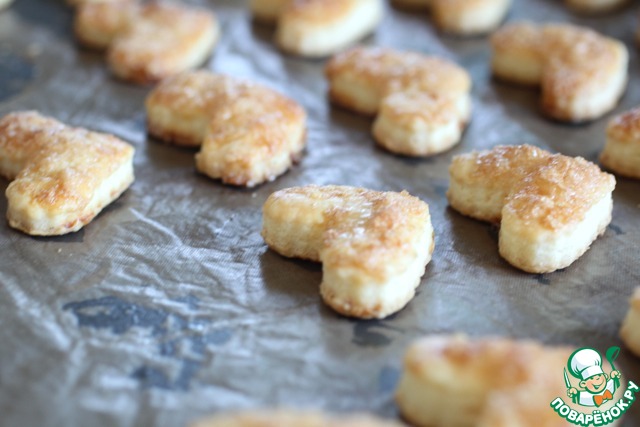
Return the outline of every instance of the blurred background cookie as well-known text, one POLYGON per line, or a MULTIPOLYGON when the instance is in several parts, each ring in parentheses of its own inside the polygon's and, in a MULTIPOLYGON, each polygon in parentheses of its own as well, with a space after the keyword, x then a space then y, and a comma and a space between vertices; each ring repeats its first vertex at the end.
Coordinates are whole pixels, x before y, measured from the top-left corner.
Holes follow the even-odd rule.
POLYGON ((446 150, 458 143, 471 114, 471 80, 467 72, 457 65, 447 60, 417 53, 374 47, 357 47, 337 55, 330 60, 324 70, 330 85, 329 96, 334 103, 356 112, 368 115, 377 115, 373 128, 373 134, 378 144, 391 152, 411 156, 429 156, 446 150))
POLYGON ((92 2, 80 5, 76 13, 74 28, 78 42, 90 48, 107 49, 107 61, 113 73, 119 78, 136 83, 143 84, 157 81, 180 72, 196 68, 202 64, 210 55, 219 37, 219 28, 215 15, 205 10, 169 3, 155 3, 139 4, 133 1, 120 0, 104 2, 92 2))
POLYGON ((606 144, 600 156, 600 163, 607 169, 619 175, 631 178, 640 179, 640 108, 636 108, 615 117, 608 123, 606 134, 606 144))
POLYGON ((151 92, 146 101, 148 131, 152 135, 164 141, 186 146, 202 147, 196 158, 196 168, 203 174, 228 184, 251 187, 274 179, 288 170, 301 156, 306 143, 306 114, 303 108, 294 101, 267 87, 233 77, 201 71, 183 73, 163 81, 151 92))
POLYGON ((470 339, 463 335, 436 335, 417 340, 406 351, 402 375, 396 393, 396 400, 402 416, 412 425, 420 427, 439 426, 478 426, 482 427, 503 426, 535 427, 540 426, 563 426, 567 423, 549 408, 549 403, 554 399, 567 393, 560 378, 571 352, 569 347, 546 347, 532 341, 518 341, 501 338, 470 339))
POLYGON ((250 6, 255 18, 264 22, 275 22, 277 26, 275 38, 278 45, 283 51, 296 55, 308 57, 324 57, 338 52, 348 47, 372 32, 373 32, 382 19, 384 7, 383 0, 252 0, 250 6))
POLYGON ((491 42, 493 50, 492 65, 493 74, 499 79, 523 85, 541 86, 542 95, 541 106, 543 114, 556 120, 570 122, 581 122, 596 119, 613 109, 626 89, 628 74, 628 52, 624 44, 617 40, 601 35, 590 29, 567 24, 546 24, 542 25, 525 22, 519 22, 507 25, 496 32, 492 37, 491 42))
POLYGON ((495 29, 502 22, 509 10, 512 0, 392 0, 394 4, 402 8, 430 10, 434 22, 440 30, 450 33, 465 36, 487 33, 495 29))

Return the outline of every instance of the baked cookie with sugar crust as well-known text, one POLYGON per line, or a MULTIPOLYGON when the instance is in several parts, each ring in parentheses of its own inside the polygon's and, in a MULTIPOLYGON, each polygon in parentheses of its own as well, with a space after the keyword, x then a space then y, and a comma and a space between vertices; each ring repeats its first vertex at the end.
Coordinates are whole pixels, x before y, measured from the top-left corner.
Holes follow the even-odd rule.
POLYGON ((402 8, 430 10, 434 21, 437 27, 448 33, 465 36, 475 35, 487 33, 495 29, 502 22, 509 10, 512 0, 393 0, 393 3, 402 8))
POLYGON ((95 2, 83 4, 78 8, 74 24, 75 33, 80 43, 90 48, 107 49, 107 60, 112 71, 117 77, 139 84, 154 82, 175 74, 198 67, 209 57, 219 37, 219 28, 215 15, 208 11, 176 4, 157 2, 142 4, 133 1, 119 0, 121 1, 95 2))
POLYGON ((141 9, 135 0, 114 0, 112 1, 99 1, 82 3, 76 12, 74 20, 74 32, 79 43, 86 47, 101 50, 106 50, 120 33, 121 35, 131 24, 141 9))
POLYGON ((260 21, 267 22, 274 22, 277 26, 275 38, 278 45, 283 51, 296 55, 307 57, 326 57, 342 50, 374 31, 382 19, 384 8, 383 0, 251 0, 250 7, 255 18, 260 21))
POLYGON ((73 128, 34 112, 19 112, 10 114, 0 119, 0 174, 11 181, 6 191, 8 202, 7 220, 10 226, 31 235, 47 236, 64 234, 77 231, 92 220, 105 207, 120 196, 131 184, 134 179, 132 162, 134 150, 130 145, 111 135, 94 132, 79 128, 73 128))
POLYGON ((324 71, 330 84, 329 95, 334 103, 358 113, 377 116, 373 126, 373 135, 379 145, 394 153, 411 156, 429 156, 449 149, 460 141, 464 129, 471 113, 471 100, 470 95, 471 79, 465 70, 450 61, 417 53, 382 48, 358 47, 336 55, 330 60, 324 71))
POLYGON ((275 410, 260 410, 219 414, 193 423, 190 427, 402 427, 403 424, 390 420, 386 420, 366 414, 346 415, 328 415, 320 412, 307 410, 273 409, 275 410))
POLYGON ((488 338, 472 340, 462 335, 447 336, 443 335, 420 339, 413 343, 406 352, 403 370, 396 394, 396 400, 401 414, 410 424, 419 427, 442 426, 473 427, 565 427, 567 422, 548 406, 555 398, 567 395, 561 375, 573 350, 567 347, 546 347, 531 341, 517 341, 499 338, 488 338))
POLYGON ((612 193, 616 182, 614 177, 601 171, 597 166, 580 157, 574 158, 558 154, 553 155, 539 148, 527 145, 515 146, 498 146, 490 151, 474 152, 454 157, 449 169, 450 175, 450 185, 447 195, 451 207, 464 215, 483 221, 500 222, 499 251, 503 258, 519 269, 533 273, 544 273, 567 267, 587 251, 593 241, 604 232, 611 220, 612 206, 612 193))
POLYGON ((165 141, 185 146, 202 147, 196 158, 196 168, 203 174, 228 184, 251 187, 274 179, 285 172, 301 157, 306 141, 306 113, 300 105, 291 99, 267 87, 237 78, 203 71, 194 71, 180 74, 162 81, 149 95, 146 102, 148 132, 153 136, 165 141))
POLYGON ((603 151, 600 156, 600 163, 607 169, 619 175, 631 178, 640 179, 640 108, 636 108, 615 117, 608 123, 606 144, 603 151))
POLYGON ((541 25, 525 22, 520 22, 507 25, 493 34, 491 41, 493 50, 492 65, 493 73, 497 78, 518 84, 540 86, 542 93, 541 109, 545 115, 556 120, 568 122, 580 122, 597 119, 614 108, 626 88, 628 72, 628 52, 624 44, 617 40, 603 36, 590 29, 566 24, 551 24, 541 25))
POLYGON ((434 249, 434 233, 427 204, 405 192, 381 192, 360 188, 341 186, 309 186, 284 189, 273 193, 264 204, 262 236, 269 247, 283 256, 322 262, 323 276, 320 292, 325 303, 343 315, 362 318, 383 318, 400 310, 412 299, 434 249))

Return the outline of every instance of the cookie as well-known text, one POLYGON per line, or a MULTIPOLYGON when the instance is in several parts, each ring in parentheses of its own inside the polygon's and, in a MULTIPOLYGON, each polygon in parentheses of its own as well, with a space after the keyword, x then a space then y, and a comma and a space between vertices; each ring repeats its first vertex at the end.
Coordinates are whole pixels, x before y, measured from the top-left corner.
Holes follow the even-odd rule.
POLYGON ((86 47, 101 50, 105 50, 112 44, 116 37, 124 32, 131 24, 135 19, 140 10, 135 1, 123 0, 105 1, 85 3, 77 10, 74 21, 74 32, 79 43, 86 47))
POLYGON ((567 395, 562 378, 562 372, 571 353, 570 348, 558 347, 545 347, 535 342, 493 338, 473 340, 461 335, 450 336, 434 336, 418 340, 409 347, 404 359, 404 366, 396 394, 396 402, 402 415, 410 424, 418 427, 437 426, 469 426, 490 427, 507 426, 514 427, 565 426, 566 422, 548 406, 556 397, 567 395))
POLYGON ((12 180, 6 191, 8 202, 7 218, 10 226, 31 235, 52 236, 77 231, 90 222, 99 212, 122 194, 134 181, 132 161, 134 150, 130 145, 111 135, 94 132, 79 128, 73 128, 34 112, 11 113, 0 120, 0 175, 12 180))
POLYGON ((512 0, 393 0, 393 3, 403 8, 420 9, 430 9, 435 24, 443 31, 454 34, 465 36, 482 34, 492 31, 502 22, 510 7, 512 0))
POLYGON ((162 79, 199 66, 209 57, 219 37, 219 28, 215 16, 208 11, 167 3, 148 3, 143 5, 128 1, 115 1, 83 4, 78 8, 74 25, 76 35, 80 43, 93 48, 107 49, 107 59, 112 72, 119 78, 136 83, 143 84, 158 81, 162 79))
POLYGON ((294 101, 267 87, 233 77, 202 71, 195 71, 180 74, 162 81, 150 94, 146 101, 148 132, 157 139, 185 146, 202 147, 196 158, 196 168, 203 174, 228 184, 251 187, 274 179, 290 168, 293 163, 299 159, 305 146, 306 114, 303 108, 294 101))
POLYGON ((607 128, 607 137, 606 144, 603 151, 600 156, 600 163, 607 169, 619 175, 631 178, 640 179, 640 108, 636 108, 617 116, 610 121, 607 128))
POLYGON ((330 60, 326 67, 325 73, 330 85, 329 94, 332 102, 355 112, 368 115, 377 115, 373 128, 374 137, 379 145, 394 153, 412 156, 426 156, 436 154, 446 150, 458 143, 471 113, 471 100, 470 95, 471 81, 467 72, 455 64, 446 60, 415 53, 382 48, 358 47, 337 55, 330 60))
POLYGON ((383 318, 401 309, 412 299, 434 249, 434 233, 427 204, 405 192, 381 192, 360 188, 341 186, 310 186, 282 189, 271 195, 264 204, 262 236, 269 247, 283 256, 319 261, 323 266, 323 278, 320 290, 323 300, 336 311, 347 316, 363 318, 383 318))
POLYGON ((552 24, 540 25, 524 22, 520 22, 505 26, 496 32, 491 39, 493 51, 492 64, 493 74, 500 79, 518 84, 540 86, 542 93, 541 109, 545 115, 556 120, 568 122, 580 122, 597 119, 614 108, 626 88, 628 72, 628 52, 624 44, 614 39, 603 36, 590 29, 566 24, 552 24))
POLYGON ((498 146, 490 151, 474 152, 454 157, 450 167, 450 185, 447 195, 451 207, 464 215, 484 221, 500 223, 499 250, 502 257, 515 267, 530 273, 544 273, 567 267, 580 257, 597 237, 603 233, 611 220, 612 204, 612 192, 615 186, 615 178, 584 159, 552 154, 536 147, 522 145, 518 146, 498 146))
POLYGON ((291 0, 287 1, 257 0, 251 0, 251 10, 256 18, 263 21, 275 21, 277 25, 275 40, 282 50, 292 54, 307 57, 325 57, 342 50, 374 31, 382 19, 384 9, 383 0, 291 0))

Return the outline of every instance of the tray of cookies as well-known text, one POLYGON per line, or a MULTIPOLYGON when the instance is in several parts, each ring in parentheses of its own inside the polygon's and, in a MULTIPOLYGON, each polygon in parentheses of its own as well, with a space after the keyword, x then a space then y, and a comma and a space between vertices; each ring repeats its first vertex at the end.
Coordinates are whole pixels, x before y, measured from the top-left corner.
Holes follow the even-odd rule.
POLYGON ((636 39, 640 5, 624 1, 474 0, 330 0, 48 1, 0 2, 0 188, 6 193, 0 205, 8 220, 0 226, 0 403, 2 426, 112 425, 117 426, 491 426, 640 425, 640 405, 633 405, 640 380, 640 269, 640 112, 640 69, 636 39))

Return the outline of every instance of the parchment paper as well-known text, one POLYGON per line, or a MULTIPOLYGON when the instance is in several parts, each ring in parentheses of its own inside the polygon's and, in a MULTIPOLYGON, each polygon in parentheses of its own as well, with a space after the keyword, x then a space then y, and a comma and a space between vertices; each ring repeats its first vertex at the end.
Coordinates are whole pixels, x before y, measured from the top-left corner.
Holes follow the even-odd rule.
MULTIPOLYGON (((463 217, 447 207, 448 166, 453 155, 498 144, 526 143, 595 160, 603 144, 607 117, 587 125, 569 126, 545 120, 537 113, 538 92, 492 82, 488 67, 489 46, 486 38, 461 39, 437 34, 426 14, 412 14, 389 8, 382 26, 365 43, 438 54, 459 62, 473 74, 474 118, 461 144, 448 153, 424 161, 397 157, 375 147, 370 132, 371 120, 328 106, 323 62, 284 56, 273 46, 273 28, 252 24, 245 1, 223 0, 193 1, 218 13, 222 26, 222 40, 206 68, 257 80, 296 98, 309 112, 308 149, 300 165, 276 181, 251 190, 229 188, 195 173, 193 151, 178 149, 146 138, 143 101, 150 89, 113 80, 105 67, 103 54, 80 50, 71 37, 72 11, 60 1, 20 0, 0 15, 0 114, 31 108, 68 123, 114 134, 135 145, 136 182, 123 196, 80 232, 57 238, 31 238, 0 223, 0 425, 5 426, 178 426, 218 410, 281 405, 341 411, 371 411, 387 417, 397 416, 392 397, 407 344, 425 334, 463 332, 475 337, 493 335, 540 340, 545 343, 597 347, 601 352, 611 345, 622 345, 616 335, 633 288, 640 283, 639 254, 640 182, 618 178, 613 221, 606 234, 573 266, 553 274, 529 275, 510 267, 497 253, 497 228, 463 217), (437 238, 434 258, 428 267, 417 296, 405 309, 385 321, 356 321, 340 317, 323 305, 319 295, 320 265, 286 259, 268 250, 259 235, 262 203, 276 189, 312 183, 356 185, 381 190, 406 190, 429 203, 437 238)), ((631 52, 630 86, 616 113, 640 104, 638 53, 633 42, 638 5, 600 18, 577 17, 556 0, 519 0, 508 19, 558 20, 588 25, 626 42, 631 52)), ((619 367, 629 378, 640 380, 640 361, 623 347, 619 367)), ((625 426, 640 426, 640 404, 627 415, 625 426)), ((6 199, 0 198, 0 212, 6 212, 6 199)), ((0 192, 9 184, 0 179, 0 192)))

